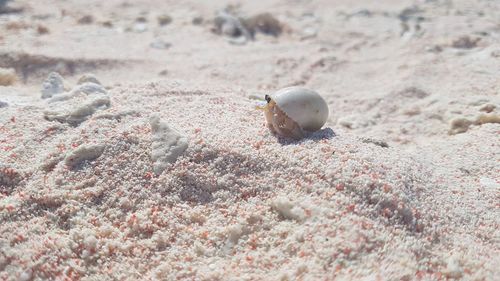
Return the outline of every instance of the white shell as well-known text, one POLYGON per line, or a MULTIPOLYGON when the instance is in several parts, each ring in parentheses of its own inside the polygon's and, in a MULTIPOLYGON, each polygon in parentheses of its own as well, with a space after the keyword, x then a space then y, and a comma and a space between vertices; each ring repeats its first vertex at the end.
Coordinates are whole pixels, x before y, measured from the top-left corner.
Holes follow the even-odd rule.
POLYGON ((280 90, 269 96, 283 112, 300 126, 303 130, 312 132, 320 129, 326 122, 328 117, 329 111, 327 104, 323 98, 316 92, 302 87, 288 87, 280 90))

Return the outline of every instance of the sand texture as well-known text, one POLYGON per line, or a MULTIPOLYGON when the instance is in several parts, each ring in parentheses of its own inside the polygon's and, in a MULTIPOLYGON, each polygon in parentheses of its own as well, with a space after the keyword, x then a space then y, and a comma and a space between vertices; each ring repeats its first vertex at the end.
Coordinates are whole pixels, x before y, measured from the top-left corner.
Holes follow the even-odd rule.
POLYGON ((407 0, 217 1, 90 0, 44 1, 0 1, 0 280, 499 280, 500 262, 500 1, 411 1, 407 0), (329 117, 323 128, 297 141, 271 134, 260 106, 265 96, 287 86, 303 86, 319 92, 329 105, 329 117))

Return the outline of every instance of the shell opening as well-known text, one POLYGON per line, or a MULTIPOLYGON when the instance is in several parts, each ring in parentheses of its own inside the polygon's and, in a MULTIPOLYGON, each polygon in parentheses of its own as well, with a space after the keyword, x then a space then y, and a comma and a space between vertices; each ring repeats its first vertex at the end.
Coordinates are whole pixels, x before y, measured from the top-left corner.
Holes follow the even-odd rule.
POLYGON ((295 139, 299 139, 303 137, 304 133, 300 126, 284 112, 273 102, 272 102, 267 105, 266 112, 266 118, 269 129, 274 133, 287 137, 295 139))

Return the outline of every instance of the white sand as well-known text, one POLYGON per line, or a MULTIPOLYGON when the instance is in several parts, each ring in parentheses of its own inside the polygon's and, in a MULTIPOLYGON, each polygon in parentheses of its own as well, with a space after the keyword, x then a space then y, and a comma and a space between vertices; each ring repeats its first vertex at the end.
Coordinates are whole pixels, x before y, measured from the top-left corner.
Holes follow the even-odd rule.
POLYGON ((499 147, 500 73, 500 3, 495 1, 360 1, 265 1, 245 2, 237 9, 245 16, 268 11, 288 26, 278 38, 257 34, 256 40, 239 46, 210 31, 215 12, 228 4, 193 1, 64 1, 15 1, 8 7, 24 9, 22 13, 0 14, 0 67, 15 69, 20 79, 12 86, 0 87, 0 117, 0 280, 177 280, 437 280, 441 279, 494 280, 500 275, 500 151, 499 147), (274 137, 265 126, 264 113, 255 109, 256 99, 288 85, 304 85, 321 93, 330 105, 330 117, 324 129, 298 142, 274 137), (41 100, 41 84, 51 71, 59 71, 65 79, 65 93, 41 100), (76 86, 76 82, 85 72, 93 72, 107 90, 92 84, 76 86), (169 14, 173 21, 162 28, 157 22, 157 15, 169 14), (151 48, 150 43, 161 39, 172 45, 166 49, 151 48), (90 24, 77 24, 85 15, 94 16, 90 24), (192 19, 203 17, 202 25, 193 25, 192 19), (49 32, 37 31, 42 24, 49 32), (109 20, 113 27, 102 26, 109 20))

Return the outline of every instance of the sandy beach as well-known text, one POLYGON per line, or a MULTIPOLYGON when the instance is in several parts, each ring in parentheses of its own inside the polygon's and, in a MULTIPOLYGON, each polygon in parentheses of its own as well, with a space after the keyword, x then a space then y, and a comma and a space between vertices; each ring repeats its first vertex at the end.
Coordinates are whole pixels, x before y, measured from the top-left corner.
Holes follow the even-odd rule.
POLYGON ((0 1, 0 280, 499 280, 500 261, 500 1, 436 0, 322 0, 216 1, 92 0, 42 1, 0 1), (260 106, 266 103, 264 97, 290 85, 304 87, 318 92, 328 104, 329 117, 321 129, 296 140, 271 133, 260 106))

